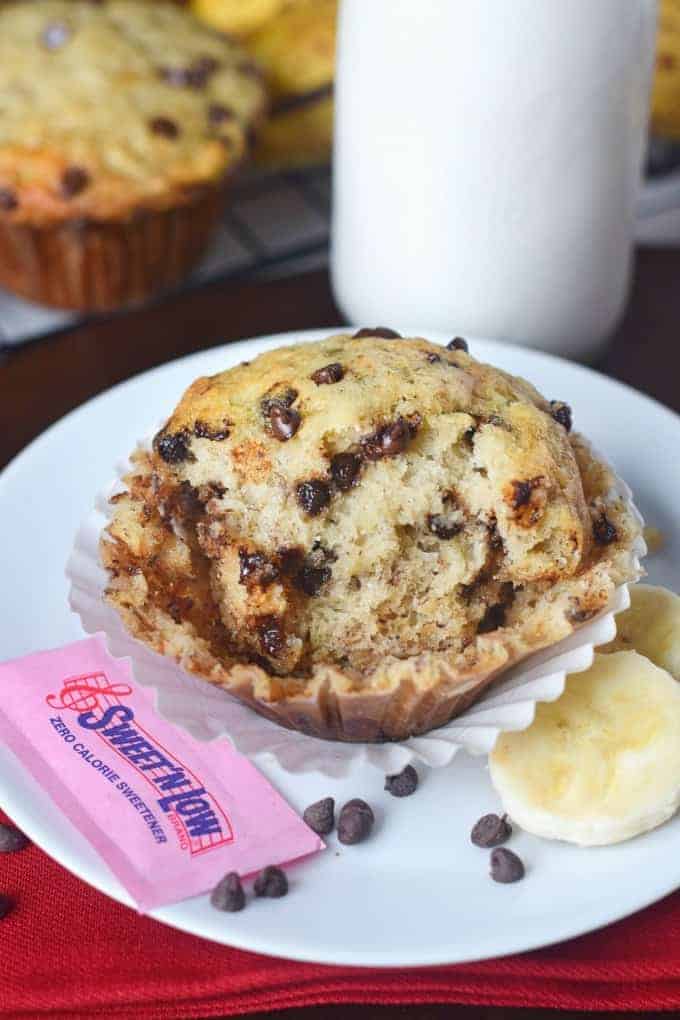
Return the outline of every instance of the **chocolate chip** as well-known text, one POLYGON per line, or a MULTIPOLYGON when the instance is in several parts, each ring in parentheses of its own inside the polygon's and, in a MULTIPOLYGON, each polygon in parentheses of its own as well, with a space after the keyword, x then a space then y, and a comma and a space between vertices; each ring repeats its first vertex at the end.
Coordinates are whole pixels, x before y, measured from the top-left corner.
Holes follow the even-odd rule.
POLYGON ((227 912, 237 912, 243 909, 246 903, 244 890, 239 875, 235 872, 230 872, 222 879, 212 891, 210 899, 212 906, 219 910, 227 912))
POLYGON ((446 516, 438 514, 431 514, 426 517, 428 530, 443 540, 449 540, 453 538, 462 531, 463 525, 455 522, 451 522, 446 516))
POLYGON ((8 896, 0 893, 0 921, 11 912, 15 905, 13 900, 8 896))
POLYGON ((319 835, 326 835, 331 832, 335 824, 334 815, 335 803, 333 797, 326 797, 312 804, 306 808, 303 814, 303 820, 313 831, 319 835))
POLYGON ((189 87, 199 89, 205 87, 210 73, 199 62, 187 67, 176 66, 172 67, 164 66, 159 68, 158 72, 161 78, 173 87, 189 87))
POLYGON ((75 196, 84 190, 88 185, 90 181, 90 177, 87 171, 83 168, 73 165, 65 169, 61 177, 61 192, 63 197, 70 198, 75 196))
POLYGON ((65 21, 54 21, 48 23, 43 29, 40 38, 43 45, 48 50, 53 51, 61 48, 69 39, 72 33, 71 27, 65 21))
POLYGON ((298 391, 292 388, 288 388, 273 392, 269 391, 260 401, 260 406, 262 414, 265 418, 269 418, 273 407, 290 407, 298 397, 298 391))
POLYGON ((197 420, 194 424, 194 435, 199 438, 203 438, 214 441, 222 441, 229 437, 229 428, 226 421, 222 428, 213 428, 205 422, 201 420, 197 420))
POLYGON ((267 866, 256 878, 254 884, 254 891, 256 896, 262 896, 274 898, 279 898, 286 895, 288 891, 288 881, 286 876, 281 868, 274 866, 267 866))
POLYGON ((374 815, 372 810, 366 802, 360 799, 352 799, 343 806, 338 819, 338 838, 341 843, 349 845, 355 844, 364 840, 370 835, 374 822, 374 815))
POLYGON ((212 481, 205 484, 209 493, 208 494, 207 498, 215 498, 219 499, 223 497, 228 489, 219 482, 212 481))
POLYGON ((440 355, 433 352, 427 352, 426 356, 426 360, 432 364, 439 363, 443 360, 440 355))
POLYGON ((515 508, 518 508, 529 503, 533 489, 530 481, 514 481, 511 483, 513 488, 512 499, 512 503, 515 508))
POLYGON ((236 115, 232 109, 224 104, 216 103, 212 103, 208 105, 207 113, 209 124, 217 125, 222 124, 228 121, 232 121, 236 119, 236 115))
POLYGON ((534 478, 520 481, 516 480, 511 482, 511 487, 510 502, 514 509, 518 509, 530 503, 533 491, 541 485, 543 481, 543 476, 538 476, 534 478))
POLYGON ((352 486, 356 484, 361 467, 362 459, 359 454, 349 452, 345 452, 334 455, 330 463, 330 472, 334 483, 340 491, 348 491, 352 486))
POLYGON ((317 595, 321 589, 330 579, 332 575, 331 569, 327 567, 317 567, 306 564, 295 577, 294 581, 295 585, 307 595, 313 597, 317 595))
POLYGON ((4 211, 12 211, 18 207, 18 199, 15 192, 11 188, 0 187, 0 208, 4 211))
POLYGON ((525 869, 522 861, 514 852, 502 847, 493 850, 490 856, 490 874, 493 880, 500 883, 510 883, 515 882, 523 878, 525 874, 525 869))
POLYGON ((239 550, 239 583, 246 585, 254 584, 262 588, 266 588, 278 578, 279 574, 278 568, 260 552, 250 552, 242 546, 239 550))
POLYGON ((20 830, 11 825, 0 823, 0 853, 11 853, 19 851, 29 845, 29 840, 20 830))
POLYGON ((214 73, 220 68, 220 61, 212 56, 205 55, 196 59, 192 65, 194 70, 202 72, 209 76, 214 73))
POLYGON ((404 797, 409 796, 415 792, 418 786, 418 774, 412 765, 407 765, 400 773, 386 776, 385 779, 384 789, 396 797, 404 797))
POLYGON ((285 645, 285 636, 280 622, 274 615, 267 615, 259 618, 257 625, 260 643, 263 652, 270 656, 275 657, 281 652, 285 645))
POLYGON ((477 630, 478 634, 488 633, 504 626, 506 615, 506 608, 503 604, 499 603, 488 607, 478 625, 477 630))
POLYGON ((289 578, 294 578, 300 571, 304 564, 304 550, 300 547, 279 548, 277 554, 279 569, 282 575, 289 578))
POLYGON ((316 516, 329 505, 331 497, 331 492, 328 484, 320 479, 311 479, 298 484, 296 488, 296 497, 299 504, 305 512, 311 516, 316 516))
POLYGON ((153 443, 153 447, 162 460, 168 464, 178 464, 193 457, 189 450, 188 443, 189 435, 187 430, 183 429, 176 433, 169 433, 159 432, 154 439, 153 443))
POLYGON ((282 442, 290 440, 297 432, 301 424, 301 416, 294 408, 277 405, 273 405, 270 410, 269 415, 269 419, 273 436, 278 440, 282 442))
POLYGON ((357 339, 373 337, 388 339, 402 338, 398 332, 386 327, 375 327, 373 328, 361 328, 353 335, 352 339, 357 339))
POLYGON ((507 841, 512 833, 512 828, 507 820, 507 814, 500 817, 495 814, 487 814, 479 819, 471 831, 470 838, 473 844, 479 847, 488 848, 497 846, 507 841))
POLYGON ((170 139, 174 139, 178 137, 180 133, 180 129, 175 121, 165 116, 159 116, 149 120, 149 127, 152 133, 170 139))
POLYGON ((331 363, 313 372, 311 378, 317 385, 328 384, 333 384, 339 382, 344 377, 344 369, 340 363, 331 363))
POLYGON ((403 452, 416 433, 420 424, 420 419, 417 415, 412 421, 400 416, 393 422, 385 425, 376 430, 373 434, 364 437, 360 440, 364 456, 369 460, 378 460, 383 458, 397 455, 403 452))
POLYGON ((188 614, 194 606, 194 601, 188 597, 175 596, 167 602, 167 611, 175 623, 180 624, 186 619, 188 614))
POLYGON ((608 545, 617 540, 618 534, 615 526, 609 520, 603 511, 593 522, 593 533, 596 543, 602 545, 608 545))
POLYGON ((561 424, 569 433, 572 427, 572 412, 570 406, 562 401, 550 401, 551 415, 555 421, 561 424))
POLYGON ((454 337, 446 346, 447 350, 461 350, 468 353, 469 349, 468 343, 464 338, 460 337, 454 337))

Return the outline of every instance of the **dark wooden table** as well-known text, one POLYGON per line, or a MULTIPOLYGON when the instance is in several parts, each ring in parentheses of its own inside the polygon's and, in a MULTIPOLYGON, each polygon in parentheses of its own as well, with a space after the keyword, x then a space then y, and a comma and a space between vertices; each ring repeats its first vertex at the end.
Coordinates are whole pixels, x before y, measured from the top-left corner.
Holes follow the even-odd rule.
MULTIPOLYGON (((180 356, 235 339, 293 329, 339 325, 342 319, 332 297, 326 272, 316 272, 286 280, 216 283, 193 292, 172 296, 157 304, 120 315, 91 321, 79 327, 26 345, 0 357, 0 467, 8 461, 45 428, 80 403, 131 376, 180 356)), ((595 367, 648 393, 680 411, 680 249, 644 249, 638 256, 629 308, 606 353, 595 367)), ((550 1016, 548 1010, 509 1010, 437 1006, 391 1007, 387 1008, 342 1006, 290 1011, 275 1015, 293 1020, 390 1020, 441 1020, 453 1016, 497 1020, 511 1012, 521 1012, 529 1020, 550 1016)), ((275 1014, 258 1014, 260 1020, 274 1018, 275 1014)))

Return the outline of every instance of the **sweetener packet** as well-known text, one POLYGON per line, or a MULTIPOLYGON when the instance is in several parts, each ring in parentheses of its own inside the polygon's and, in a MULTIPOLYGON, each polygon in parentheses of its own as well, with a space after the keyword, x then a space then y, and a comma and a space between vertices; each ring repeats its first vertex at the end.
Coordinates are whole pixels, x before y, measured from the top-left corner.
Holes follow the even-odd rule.
POLYGON ((142 912, 208 891, 230 870, 245 876, 271 864, 282 865, 322 849, 325 844, 303 822, 264 777, 225 740, 201 744, 160 717, 153 706, 152 695, 136 683, 129 660, 117 660, 108 653, 102 634, 54 650, 30 655, 0 665, 0 737, 74 825, 86 837, 134 899, 142 912))

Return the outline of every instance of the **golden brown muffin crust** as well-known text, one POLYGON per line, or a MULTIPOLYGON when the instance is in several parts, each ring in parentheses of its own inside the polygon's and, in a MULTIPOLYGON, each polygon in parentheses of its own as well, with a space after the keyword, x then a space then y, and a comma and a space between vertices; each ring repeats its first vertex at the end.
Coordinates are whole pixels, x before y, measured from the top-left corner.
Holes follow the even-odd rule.
POLYGON ((116 220, 145 209, 162 209, 192 201, 202 189, 214 187, 240 163, 247 151, 249 134, 264 112, 264 86, 252 61, 238 45, 201 25, 191 15, 170 3, 111 0, 96 4, 77 0, 38 0, 0 5, 0 215, 18 224, 49 225, 67 219, 116 220))
POLYGON ((324 341, 267 352, 252 362, 193 383, 154 442, 154 451, 137 455, 127 482, 129 491, 118 497, 101 553, 112 578, 107 595, 133 633, 193 671, 231 688, 242 664, 258 670, 261 697, 270 702, 316 691, 388 692, 414 664, 422 689, 454 675, 456 690, 562 638, 606 606, 616 586, 633 576, 630 551, 639 528, 606 469, 571 428, 567 405, 544 400, 530 384, 476 361, 459 346, 446 350, 419 338, 406 340, 369 330, 367 335, 331 337, 324 341))

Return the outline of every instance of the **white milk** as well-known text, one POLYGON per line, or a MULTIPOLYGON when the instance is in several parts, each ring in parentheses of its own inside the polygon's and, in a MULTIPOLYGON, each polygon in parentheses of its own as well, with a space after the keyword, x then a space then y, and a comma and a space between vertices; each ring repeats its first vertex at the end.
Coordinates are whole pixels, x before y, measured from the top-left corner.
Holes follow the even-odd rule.
POLYGON ((332 274, 336 296, 349 321, 362 325, 401 324, 507 339, 575 357, 591 355, 611 331, 625 304, 630 266, 634 205, 640 177, 654 49, 655 0, 343 0, 340 17, 336 105, 332 274))

